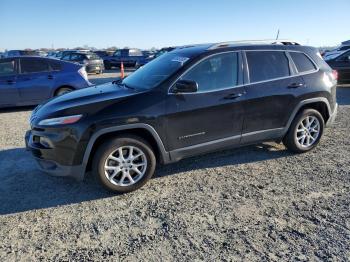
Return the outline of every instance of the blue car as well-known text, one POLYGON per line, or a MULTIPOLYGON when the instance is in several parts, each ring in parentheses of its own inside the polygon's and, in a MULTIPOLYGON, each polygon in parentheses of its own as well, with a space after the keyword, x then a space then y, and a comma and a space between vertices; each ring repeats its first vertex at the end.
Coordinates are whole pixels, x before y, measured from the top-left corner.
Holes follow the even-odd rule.
POLYGON ((10 58, 0 59, 0 107, 6 107, 30 105, 34 105, 39 104, 53 97, 78 89, 84 88, 92 85, 88 80, 86 71, 84 67, 80 65, 55 59, 36 57, 12 57, 10 58))

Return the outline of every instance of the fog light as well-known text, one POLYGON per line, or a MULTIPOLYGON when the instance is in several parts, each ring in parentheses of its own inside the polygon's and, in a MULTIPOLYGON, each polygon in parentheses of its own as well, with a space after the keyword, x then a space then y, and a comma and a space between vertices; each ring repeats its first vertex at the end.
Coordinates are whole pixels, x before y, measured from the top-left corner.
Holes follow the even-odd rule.
POLYGON ((41 145, 46 148, 51 148, 51 144, 49 139, 45 137, 40 137, 40 141, 39 139, 41 145))

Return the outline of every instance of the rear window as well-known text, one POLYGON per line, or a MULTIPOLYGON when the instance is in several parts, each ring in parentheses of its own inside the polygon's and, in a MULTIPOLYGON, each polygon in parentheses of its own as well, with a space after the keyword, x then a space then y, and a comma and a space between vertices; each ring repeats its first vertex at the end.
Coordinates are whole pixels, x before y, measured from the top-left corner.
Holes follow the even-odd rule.
POLYGON ((98 60, 101 58, 96 54, 86 54, 85 57, 89 60, 98 60))
POLYGON ((248 64, 250 80, 252 82, 256 82, 270 80, 283 77, 286 77, 290 75, 289 61, 286 55, 283 51, 247 51, 246 54, 248 64))
POLYGON ((289 53, 292 58, 297 69, 299 73, 311 71, 315 70, 316 68, 314 64, 305 54, 298 52, 291 52, 289 53))
POLYGON ((49 67, 47 62, 45 60, 41 59, 21 59, 21 63, 20 61, 21 67, 21 73, 32 73, 41 72, 45 72, 49 71, 49 67))

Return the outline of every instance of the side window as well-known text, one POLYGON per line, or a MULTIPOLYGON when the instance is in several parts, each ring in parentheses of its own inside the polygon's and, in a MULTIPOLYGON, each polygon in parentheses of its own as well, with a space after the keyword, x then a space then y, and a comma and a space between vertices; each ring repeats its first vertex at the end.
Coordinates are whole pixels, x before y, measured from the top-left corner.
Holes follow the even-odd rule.
POLYGON ((15 61, 13 60, 9 60, 5 61, 1 61, 0 64, 0 76, 5 76, 12 75, 16 73, 15 68, 15 61))
POLYGON ((70 59, 72 61, 79 61, 79 55, 77 54, 73 54, 75 53, 71 54, 70 59))
POLYGON ((49 67, 47 62, 45 60, 41 59, 37 59, 33 58, 35 59, 21 59, 20 63, 21 67, 21 73, 25 74, 28 73, 46 72, 49 71, 49 67))
POLYGON ((236 86, 238 83, 238 55, 235 51, 230 53, 220 54, 208 58, 196 65, 180 78, 184 80, 190 80, 198 82, 198 91, 209 91, 232 87, 236 86))
POLYGON ((113 56, 117 56, 120 57, 121 55, 121 50, 117 50, 113 55, 113 56))
POLYGON ((62 56, 62 60, 66 60, 69 61, 70 59, 70 54, 65 54, 62 56))
POLYGON ((297 69, 299 73, 316 70, 316 68, 314 64, 305 54, 298 52, 289 52, 289 53, 292 58, 297 69))
POLYGON ((246 54, 248 64, 250 80, 251 83, 256 82, 262 81, 271 80, 282 77, 286 77, 290 75, 289 61, 286 55, 283 51, 247 51, 246 54))
POLYGON ((60 71, 61 69, 61 65, 60 63, 56 61, 50 61, 52 60, 48 61, 52 71, 60 71))

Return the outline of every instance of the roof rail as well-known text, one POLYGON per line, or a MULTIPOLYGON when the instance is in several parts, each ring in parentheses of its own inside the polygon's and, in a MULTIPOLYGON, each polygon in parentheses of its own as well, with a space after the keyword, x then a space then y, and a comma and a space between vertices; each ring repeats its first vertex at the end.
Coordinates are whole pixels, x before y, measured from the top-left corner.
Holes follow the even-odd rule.
POLYGON ((271 39, 267 39, 265 40, 251 40, 235 41, 231 41, 218 43, 214 44, 207 49, 210 50, 214 50, 212 49, 222 48, 235 45, 255 45, 259 44, 264 45, 268 44, 283 45, 301 45, 301 44, 295 41, 282 39, 281 40, 271 39))

